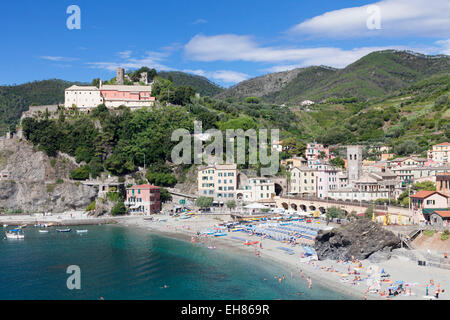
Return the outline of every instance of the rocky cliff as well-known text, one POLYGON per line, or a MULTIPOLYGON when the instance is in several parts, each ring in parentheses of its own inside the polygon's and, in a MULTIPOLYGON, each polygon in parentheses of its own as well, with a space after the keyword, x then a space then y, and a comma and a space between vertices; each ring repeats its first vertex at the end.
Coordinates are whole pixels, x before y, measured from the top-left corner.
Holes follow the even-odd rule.
POLYGON ((360 219, 329 231, 320 231, 315 241, 315 247, 319 260, 331 259, 336 260, 351 260, 352 257, 362 260, 368 258, 373 254, 380 251, 386 252, 399 247, 400 243, 400 239, 393 233, 385 229, 381 226, 367 219, 360 219))
POLYGON ((30 143, 14 139, 0 140, 0 212, 22 212, 26 213, 49 212, 59 213, 69 210, 82 210, 94 200, 97 194, 96 189, 70 180, 69 172, 78 166, 70 160, 62 156, 50 159, 45 153, 35 150, 30 143))

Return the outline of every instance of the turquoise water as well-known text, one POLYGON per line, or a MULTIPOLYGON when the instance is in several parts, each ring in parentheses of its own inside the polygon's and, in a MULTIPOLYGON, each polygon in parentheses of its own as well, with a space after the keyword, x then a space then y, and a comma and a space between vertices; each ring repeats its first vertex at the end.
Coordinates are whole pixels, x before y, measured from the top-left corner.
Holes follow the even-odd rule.
MULTIPOLYGON (((321 287, 314 285, 312 290, 307 289, 305 281, 295 280, 284 281, 281 285, 273 277, 284 274, 290 279, 290 271, 281 269, 275 264, 259 261, 254 258, 228 252, 220 249, 212 250, 202 247, 194 247, 188 242, 155 235, 147 231, 117 226, 90 226, 79 228, 89 230, 88 234, 66 233, 56 233, 55 229, 50 228, 50 234, 40 234, 36 228, 29 227, 24 230, 26 236, 24 240, 0 240, 0 299, 97 299, 101 297, 105 299, 196 300, 219 299, 223 300, 322 299, 343 299, 342 295, 321 287), (81 270, 81 290, 69 290, 65 284, 70 275, 65 272, 69 265, 78 265, 81 270), (305 292, 302 296, 297 296, 298 291, 305 292)), ((0 228, 3 236, 5 230, 0 228)))

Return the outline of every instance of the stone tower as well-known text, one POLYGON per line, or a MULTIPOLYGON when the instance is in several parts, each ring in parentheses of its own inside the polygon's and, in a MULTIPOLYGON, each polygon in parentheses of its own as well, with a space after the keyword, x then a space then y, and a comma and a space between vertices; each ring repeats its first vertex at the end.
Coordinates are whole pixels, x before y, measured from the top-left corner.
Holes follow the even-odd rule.
POLYGON ((148 84, 148 76, 147 72, 142 72, 140 75, 140 81, 146 84, 148 84))
POLYGON ((362 147, 360 146, 355 145, 353 146, 347 146, 347 166, 348 178, 349 184, 352 184, 352 182, 357 180, 361 177, 362 169, 362 147))
POLYGON ((117 68, 116 79, 116 84, 121 85, 125 84, 124 83, 124 69, 122 68, 117 68))

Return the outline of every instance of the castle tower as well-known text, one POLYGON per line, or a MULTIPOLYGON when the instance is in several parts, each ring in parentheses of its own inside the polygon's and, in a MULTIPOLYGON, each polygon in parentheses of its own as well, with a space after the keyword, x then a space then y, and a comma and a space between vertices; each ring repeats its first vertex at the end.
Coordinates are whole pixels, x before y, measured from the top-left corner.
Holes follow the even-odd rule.
POLYGON ((125 84, 124 83, 124 69, 122 68, 117 68, 116 79, 116 84, 121 85, 125 84))
POLYGON ((140 75, 140 81, 146 84, 148 84, 148 76, 147 72, 142 72, 140 75))
POLYGON ((352 145, 354 146, 347 146, 347 166, 348 178, 349 184, 352 184, 352 182, 357 180, 361 177, 362 169, 362 147, 357 145, 352 145))

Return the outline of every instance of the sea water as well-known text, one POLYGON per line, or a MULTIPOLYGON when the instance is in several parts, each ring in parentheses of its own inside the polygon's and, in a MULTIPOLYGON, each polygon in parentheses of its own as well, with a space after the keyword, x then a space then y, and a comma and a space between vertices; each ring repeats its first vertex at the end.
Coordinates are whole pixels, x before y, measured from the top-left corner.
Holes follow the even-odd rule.
MULTIPOLYGON (((294 281, 290 279, 290 271, 274 263, 255 257, 223 250, 219 246, 215 251, 198 244, 194 246, 189 242, 154 234, 150 231, 114 225, 73 227, 71 233, 58 233, 55 228, 48 228, 49 233, 39 233, 37 228, 30 227, 24 228, 25 240, 1 239, 0 244, 0 299, 86 299, 95 300, 99 299, 178 300, 264 300, 281 299, 285 300, 306 299, 344 299, 348 297, 313 283, 313 289, 308 289, 305 279, 300 280, 298 274, 294 275, 294 281), (73 275, 67 272, 67 268, 73 265, 80 267, 80 289, 69 290, 66 280, 73 275), (287 278, 281 284, 273 278, 284 274, 287 278), (89 233, 76 233, 75 229, 87 229, 89 233)), ((6 229, 0 229, 3 238, 6 229)))

